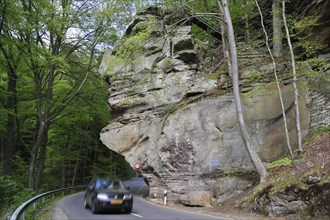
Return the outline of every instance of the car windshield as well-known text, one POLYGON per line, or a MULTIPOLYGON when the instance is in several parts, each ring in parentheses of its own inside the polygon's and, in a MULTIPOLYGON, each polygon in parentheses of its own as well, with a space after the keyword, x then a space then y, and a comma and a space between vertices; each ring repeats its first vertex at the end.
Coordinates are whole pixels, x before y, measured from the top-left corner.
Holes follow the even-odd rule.
POLYGON ((95 188, 98 189, 106 189, 121 190, 125 189, 125 188, 121 181, 113 180, 115 181, 104 180, 100 180, 96 182, 95 188))
POLYGON ((106 188, 116 190, 121 190, 125 189, 124 184, 123 186, 122 182, 118 181, 112 181, 111 184, 106 188))

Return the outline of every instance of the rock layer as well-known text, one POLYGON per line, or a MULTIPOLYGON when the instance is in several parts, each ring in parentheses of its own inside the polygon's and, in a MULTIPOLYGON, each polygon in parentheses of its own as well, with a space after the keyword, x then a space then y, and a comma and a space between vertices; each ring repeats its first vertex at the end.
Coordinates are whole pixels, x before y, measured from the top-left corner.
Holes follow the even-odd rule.
MULTIPOLYGON (((212 200, 204 195, 222 196, 218 202, 222 203, 226 193, 216 193, 219 187, 219 177, 226 177, 228 173, 249 171, 254 168, 244 145, 237 120, 233 95, 223 87, 218 88, 217 79, 200 70, 200 66, 205 54, 204 46, 194 38, 191 32, 191 26, 172 26, 164 21, 164 15, 157 9, 150 7, 147 11, 141 12, 128 28, 124 40, 113 49, 105 53, 99 72, 104 75, 109 84, 109 105, 112 111, 117 117, 104 128, 101 133, 101 140, 109 148, 123 155, 132 166, 138 162, 141 166, 140 172, 149 179, 151 196, 161 197, 163 190, 168 189, 168 199, 181 202, 185 204, 206 206, 212 200), (124 63, 117 62, 118 54, 123 43, 143 31, 143 26, 151 20, 151 24, 156 27, 149 37, 140 43, 141 47, 127 57, 124 63)), ((256 150, 264 162, 271 162, 287 155, 288 151, 283 126, 283 116, 275 83, 248 85, 249 89, 243 96, 243 106, 246 120, 253 138, 258 144, 256 150)), ((288 122, 289 135, 293 147, 296 141, 293 86, 289 83, 281 86, 288 122)), ((308 131, 310 120, 310 114, 308 106, 310 101, 306 86, 300 86, 300 108, 302 120, 302 132, 304 136, 308 131)), ((242 182, 247 186, 251 184, 251 180, 240 180, 234 178, 227 180, 234 186, 230 190, 234 193, 243 189, 242 182)), ((269 75, 269 69, 258 70, 261 75, 269 75)), ((249 73, 245 73, 244 78, 249 78, 249 73)))

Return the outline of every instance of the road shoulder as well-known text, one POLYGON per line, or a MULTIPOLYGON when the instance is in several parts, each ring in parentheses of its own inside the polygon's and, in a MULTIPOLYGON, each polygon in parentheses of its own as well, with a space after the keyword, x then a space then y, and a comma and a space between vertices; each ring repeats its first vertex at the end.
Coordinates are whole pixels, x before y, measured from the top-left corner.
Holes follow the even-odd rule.
POLYGON ((51 215, 51 218, 49 219, 56 220, 69 220, 68 216, 66 214, 63 209, 59 207, 59 200, 58 202, 54 204, 51 215))

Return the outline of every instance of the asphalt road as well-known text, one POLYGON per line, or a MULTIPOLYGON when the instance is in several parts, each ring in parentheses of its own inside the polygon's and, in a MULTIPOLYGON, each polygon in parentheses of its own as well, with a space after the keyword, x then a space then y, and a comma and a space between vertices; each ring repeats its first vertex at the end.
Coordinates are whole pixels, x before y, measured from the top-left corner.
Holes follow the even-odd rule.
POLYGON ((89 220, 100 219, 104 220, 111 219, 130 219, 141 220, 145 219, 160 220, 181 219, 188 220, 207 220, 220 219, 224 220, 229 218, 220 218, 209 215, 205 215, 184 211, 163 206, 154 204, 139 197, 135 195, 133 205, 133 210, 131 214, 115 213, 111 212, 99 214, 92 214, 90 210, 83 207, 83 202, 84 192, 64 198, 58 202, 58 207, 62 209, 70 220, 89 220))

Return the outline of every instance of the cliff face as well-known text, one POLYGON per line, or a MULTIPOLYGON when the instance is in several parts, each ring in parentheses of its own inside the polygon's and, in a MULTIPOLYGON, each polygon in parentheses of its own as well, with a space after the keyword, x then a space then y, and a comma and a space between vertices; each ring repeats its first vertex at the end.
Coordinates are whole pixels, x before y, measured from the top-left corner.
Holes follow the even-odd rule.
MULTIPOLYGON (((116 119, 110 122, 101 132, 101 140, 109 148, 123 155, 132 166, 138 162, 141 166, 140 172, 148 178, 151 188, 151 196, 162 196, 164 188, 168 190, 168 198, 185 204, 206 206, 210 204, 212 196, 216 196, 219 204, 226 199, 229 192, 240 192, 251 184, 251 178, 226 177, 228 173, 253 170, 253 167, 242 140, 236 116, 235 105, 231 91, 229 82, 219 85, 217 79, 222 77, 203 72, 201 68, 205 53, 205 47, 193 37, 190 26, 178 26, 170 23, 162 22, 160 11, 154 7, 139 14, 126 31, 126 38, 113 49, 105 53, 99 72, 104 75, 109 84, 109 105, 116 119), (136 48, 135 52, 124 57, 119 56, 124 44, 142 33, 145 25, 153 27, 153 33, 147 33, 147 38, 140 37, 136 39, 142 47, 136 48)), ((288 155, 287 147, 283 126, 282 112, 275 83, 266 83, 246 84, 243 99, 244 113, 252 135, 259 145, 257 151, 263 161, 270 162, 288 155)), ((294 100, 291 83, 287 82, 281 87, 287 115, 291 144, 293 147, 296 143, 294 100)), ((306 86, 300 86, 300 108, 302 120, 302 131, 304 135, 308 132, 310 121, 310 107, 311 100, 306 86)), ((260 65, 243 70, 242 83, 246 83, 258 73, 262 77, 273 77, 268 65, 260 65)), ((284 67, 279 71, 287 71, 284 67)))

